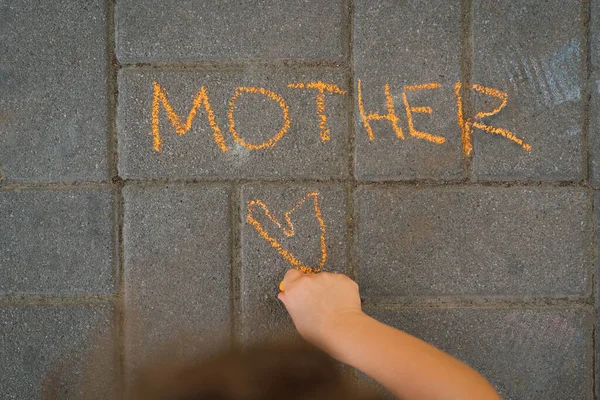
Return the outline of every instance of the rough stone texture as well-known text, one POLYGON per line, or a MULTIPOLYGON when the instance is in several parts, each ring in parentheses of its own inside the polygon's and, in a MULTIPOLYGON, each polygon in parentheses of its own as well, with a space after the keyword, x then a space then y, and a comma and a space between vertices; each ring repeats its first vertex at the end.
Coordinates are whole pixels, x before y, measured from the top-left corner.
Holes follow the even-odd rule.
POLYGON ((591 38, 591 53, 592 67, 596 72, 600 72, 600 1, 596 0, 591 0, 591 13, 590 17, 591 19, 590 24, 591 38))
POLYGON ((110 394, 117 388, 118 372, 115 344, 116 332, 111 326, 113 308, 107 304, 94 304, 92 305, 26 306, 5 306, 0 309, 0 384, 3 398, 28 400, 45 398, 76 399, 96 399, 117 398, 110 394))
MULTIPOLYGON (((355 78, 361 81, 362 97, 365 113, 387 114, 384 86, 388 82, 394 106, 405 140, 396 137, 389 120, 371 121, 374 139, 370 141, 362 120, 357 101, 355 101, 356 157, 355 173, 360 180, 456 179, 461 177, 461 164, 462 152, 453 86, 460 78, 460 1, 446 1, 438 0, 425 4, 416 2, 374 1, 360 0, 356 2, 354 57, 355 63, 355 78), (413 112, 414 128, 418 130, 444 137, 447 141, 442 144, 434 144, 410 135, 407 116, 402 94, 405 85, 414 85, 437 82, 443 85, 439 89, 408 91, 406 95, 410 107, 432 107, 432 115, 413 112)), ((357 98, 357 86, 355 82, 355 97, 357 98)))
POLYGON ((113 192, 109 189, 72 189, 68 190, 42 190, 0 191, 0 294, 108 294, 115 292, 115 251, 116 245, 113 206, 113 192))
POLYGON ((336 0, 311 0, 307 1, 271 0, 247 3, 231 0, 215 0, 199 2, 188 0, 172 3, 156 0, 137 1, 125 0, 117 3, 117 54, 121 62, 182 61, 210 60, 281 59, 311 59, 340 60, 343 54, 343 20, 342 3, 336 0))
POLYGON ((590 376, 587 372, 591 367, 585 350, 590 340, 592 319, 590 314, 582 309, 538 310, 476 309, 455 309, 449 310, 409 311, 367 310, 369 314, 382 321, 423 339, 439 347, 478 370, 493 384, 504 399, 589 399, 590 376))
MULTIPOLYGON (((323 220, 325 224, 326 260, 323 271, 345 272, 346 264, 346 238, 345 213, 346 207, 345 194, 343 185, 330 185, 317 184, 297 186, 264 185, 258 186, 247 185, 243 188, 241 208, 242 228, 242 283, 242 335, 245 342, 279 334, 286 334, 293 330, 293 325, 283 305, 277 298, 280 283, 285 273, 291 266, 277 250, 261 236, 254 226, 247 222, 248 212, 248 202, 260 199, 271 214, 285 227, 285 214, 309 193, 318 192, 318 202, 323 220)), ((320 244, 321 230, 315 211, 315 197, 308 197, 305 202, 289 216, 294 228, 294 236, 287 237, 266 215, 263 209, 258 206, 252 207, 252 215, 269 235, 280 243, 282 247, 293 254, 298 260, 312 268, 317 268, 322 259, 320 244)))
POLYGON ((0 148, 0 181, 14 182, 99 181, 108 178, 107 155, 107 88, 104 1, 97 0, 82 2, 72 0, 44 2, 6 0, 0 6, 0 134, 2 141, 0 148))
MULTIPOLYGON (((508 0, 485 0, 474 2, 473 30, 474 46, 473 82, 508 93, 508 104, 498 114, 482 119, 484 123, 509 130, 532 147, 529 153, 518 145, 499 135, 490 134, 478 129, 474 130, 474 175, 481 180, 582 180, 581 128, 582 124, 581 84, 582 59, 581 54, 581 2, 554 0, 543 2, 528 0, 519 3, 518 7, 508 0)), ((477 112, 492 110, 500 105, 500 100, 491 96, 481 95, 476 97, 475 105, 477 112)))
POLYGON ((590 87, 592 93, 589 134, 590 148, 590 181, 595 187, 600 187, 600 0, 593 0, 591 3, 591 19, 590 23, 591 39, 591 47, 592 71, 590 87))
MULTIPOLYGON (((288 89, 288 83, 321 81, 338 85, 340 89, 347 90, 343 74, 326 72, 310 73, 291 72, 253 73, 149 73, 126 71, 120 74, 119 87, 118 132, 119 136, 119 172, 122 177, 139 179, 144 178, 172 177, 183 178, 212 177, 226 178, 249 177, 271 178, 292 177, 316 178, 345 176, 347 166, 346 146, 347 138, 347 95, 325 94, 327 122, 330 129, 330 141, 321 141, 316 101, 317 89, 288 89), (235 142, 228 126, 228 103, 238 86, 258 86, 272 91, 283 98, 289 108, 290 128, 272 148, 250 150, 235 142), (185 122, 194 98, 202 86, 206 87, 212 109, 228 150, 224 152, 217 146, 203 106, 198 110, 190 130, 183 136, 178 136, 160 102, 159 129, 164 145, 161 153, 153 151, 152 124, 153 80, 168 91, 168 101, 185 122)), ((244 141, 257 145, 269 140, 285 126, 282 110, 279 103, 260 94, 243 93, 235 102, 235 129, 244 141)))
MULTIPOLYGON (((600 351, 598 351, 600 344, 600 318, 596 317, 595 344, 595 375, 596 398, 600 398, 600 351)), ((600 191, 595 191, 595 206, 596 214, 595 212, 596 235, 594 244, 597 250, 600 243, 599 233, 600 231, 600 191)), ((595 304, 595 308, 597 315, 600 315, 600 291, 598 289, 600 282, 600 258, 596 256, 595 293, 596 291, 595 304)))
POLYGON ((169 346, 174 346, 171 356, 183 357, 227 341, 230 322, 230 234, 228 217, 229 201, 229 190, 222 186, 186 185, 170 185, 149 187, 125 186, 124 191, 125 204, 123 233, 124 247, 124 268, 126 325, 125 329, 126 357, 128 370, 133 369, 147 357, 153 357, 169 346))
MULTIPOLYGON (((161 357, 160 367, 214 351, 227 344, 249 344, 260 338, 295 335, 290 319, 275 295, 289 263, 247 220, 247 201, 261 198, 278 220, 310 191, 319 189, 328 253, 326 270, 349 272, 358 278, 368 311, 457 355, 492 379, 506 399, 588 399, 600 388, 600 377, 592 362, 599 349, 600 266, 600 0, 451 1, 337 0, 181 1, 127 0, 43 2, 0 0, 0 295, 0 397, 40 398, 39 381, 50 371, 61 371, 57 399, 79 397, 80 362, 92 337, 108 332, 119 340, 116 347, 91 346, 105 358, 97 372, 119 373, 115 379, 100 379, 99 398, 112 398, 103 386, 129 379, 153 356, 161 357), (260 87, 285 100, 291 120, 289 129, 273 148, 250 151, 237 140, 228 118, 232 96, 243 87, 260 87), (481 123, 509 130, 532 146, 530 154, 505 138, 475 128, 473 156, 464 157, 458 105, 462 98, 466 118, 497 108, 501 100, 466 87, 458 97, 454 85, 462 80, 507 92, 507 106, 481 123), (287 84, 320 81, 338 86, 347 94, 324 94, 330 141, 322 141, 318 90, 290 88, 287 84), (227 152, 220 150, 198 92, 204 86, 227 152), (411 135, 406 109, 412 107, 414 128, 446 139, 435 145, 411 135), (381 120, 370 122, 375 140, 369 141, 358 100, 358 79, 365 113, 379 113, 381 120), (405 140, 397 137, 389 120, 383 118, 391 101, 405 140), (164 144, 162 152, 153 151, 153 114, 164 144), (198 106, 186 134, 182 135, 195 98, 198 106), (154 103, 155 81, 166 94, 154 103)), ((234 101, 233 120, 241 138, 255 145, 274 137, 284 123, 279 102, 260 94, 242 93, 234 101)), ((311 197, 290 216, 297 233, 289 238, 260 208, 255 212, 263 227, 303 262, 313 265, 319 261, 319 227, 311 197)))
POLYGON ((590 181, 593 186, 600 187, 600 69, 591 80, 591 99, 589 135, 590 147, 590 181))
POLYGON ((588 253, 591 227, 587 220, 590 204, 586 191, 572 188, 474 188, 390 189, 362 189, 358 192, 360 264, 359 276, 362 293, 369 296, 516 295, 558 296, 588 294, 588 274, 592 261, 588 253))

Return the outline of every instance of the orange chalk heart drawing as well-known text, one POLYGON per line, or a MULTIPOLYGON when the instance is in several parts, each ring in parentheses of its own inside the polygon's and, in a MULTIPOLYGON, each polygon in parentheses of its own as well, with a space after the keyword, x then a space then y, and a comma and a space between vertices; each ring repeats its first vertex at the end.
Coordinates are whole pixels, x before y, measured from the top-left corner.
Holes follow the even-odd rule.
POLYGON ((285 213, 285 226, 280 223, 275 216, 272 215, 264 202, 260 200, 253 200, 248 202, 248 209, 247 222, 257 230, 261 237, 271 244, 293 267, 305 273, 312 273, 319 272, 325 264, 327 257, 325 236, 326 232, 326 227, 322 217, 319 202, 319 193, 316 191, 308 194, 298 202, 295 206, 285 213), (306 265, 295 257, 291 252, 283 248, 277 239, 273 238, 253 216, 253 209, 257 206, 263 209, 266 216, 288 237, 293 237, 295 234, 294 227, 291 221, 291 214, 305 202, 309 197, 313 198, 315 215, 320 227, 321 233, 320 237, 321 259, 318 267, 314 268, 306 265))

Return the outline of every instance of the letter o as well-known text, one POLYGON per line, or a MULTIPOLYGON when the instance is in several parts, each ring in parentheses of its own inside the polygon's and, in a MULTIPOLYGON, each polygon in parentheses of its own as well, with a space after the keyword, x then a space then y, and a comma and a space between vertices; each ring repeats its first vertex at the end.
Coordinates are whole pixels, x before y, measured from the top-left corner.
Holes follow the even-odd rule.
POLYGON ((254 150, 269 148, 274 146, 286 133, 290 126, 289 109, 286 103, 282 97, 271 91, 260 87, 237 87, 229 102, 228 120, 229 124, 229 129, 235 141, 239 143, 247 149, 254 150), (268 140, 259 144, 248 143, 241 138, 235 128, 234 114, 235 106, 234 107, 235 100, 243 93, 251 93, 255 94, 259 93, 277 102, 280 106, 283 113, 284 123, 281 129, 272 137, 268 140))

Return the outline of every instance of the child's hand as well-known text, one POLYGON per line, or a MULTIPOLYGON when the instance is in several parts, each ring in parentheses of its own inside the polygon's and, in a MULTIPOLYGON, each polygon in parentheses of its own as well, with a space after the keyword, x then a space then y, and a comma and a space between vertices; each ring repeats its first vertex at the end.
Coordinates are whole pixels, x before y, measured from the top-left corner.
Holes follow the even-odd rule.
POLYGON ((277 297, 283 302, 292 318, 297 329, 303 337, 341 362, 357 368, 389 389, 396 397, 409 400, 420 399, 501 400, 493 387, 474 370, 440 350, 409 334, 384 324, 362 313, 358 285, 345 275, 327 273, 305 274, 293 269, 287 272, 283 280, 284 290, 277 297))
POLYGON ((304 274, 294 269, 290 269, 285 275, 283 280, 284 292, 279 293, 278 297, 284 304, 301 336, 313 344, 326 350, 336 328, 342 321, 362 315, 358 285, 344 274, 334 274, 325 272, 314 274, 304 274))

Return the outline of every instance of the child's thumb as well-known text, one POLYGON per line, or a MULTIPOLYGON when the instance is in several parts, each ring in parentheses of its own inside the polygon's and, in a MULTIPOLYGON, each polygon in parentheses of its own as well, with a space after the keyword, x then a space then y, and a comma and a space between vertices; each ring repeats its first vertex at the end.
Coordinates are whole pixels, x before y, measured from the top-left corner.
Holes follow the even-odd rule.
POLYGON ((280 292, 277 297, 278 299, 284 303, 285 306, 285 296, 284 292, 280 292))

